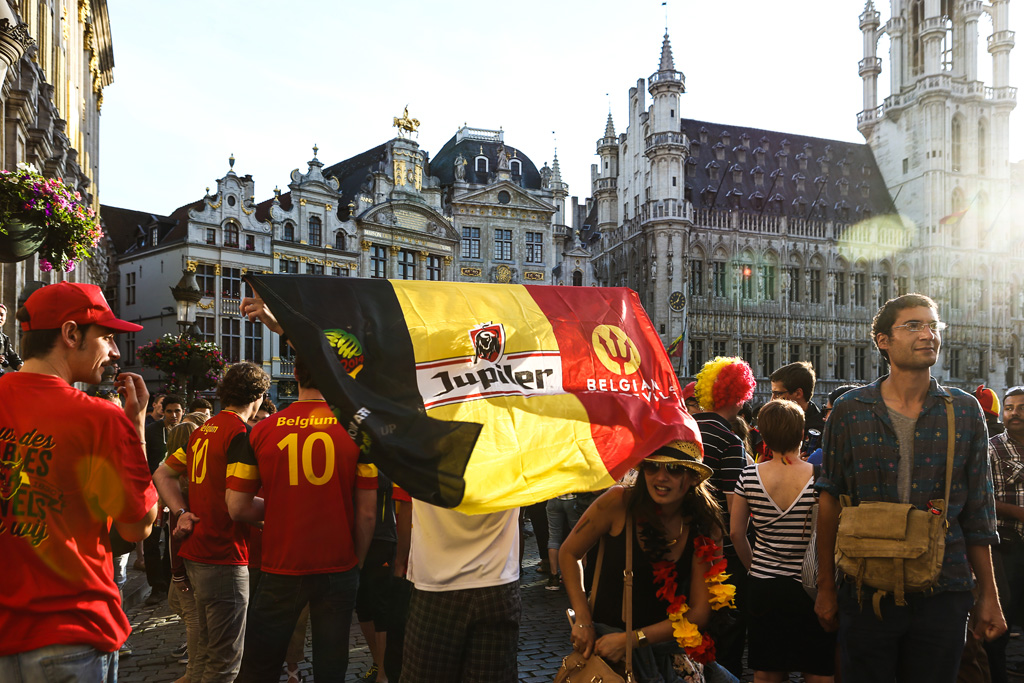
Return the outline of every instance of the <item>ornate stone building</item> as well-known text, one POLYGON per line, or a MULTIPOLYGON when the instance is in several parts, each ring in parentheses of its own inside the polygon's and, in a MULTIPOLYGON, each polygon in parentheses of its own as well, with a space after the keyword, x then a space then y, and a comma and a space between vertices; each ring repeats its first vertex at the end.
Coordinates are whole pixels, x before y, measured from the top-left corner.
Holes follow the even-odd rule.
MULTIPOLYGON (((113 54, 106 0, 0 0, 0 67, 2 71, 0 151, 5 169, 14 169, 19 162, 33 163, 46 177, 61 178, 70 187, 78 190, 94 209, 99 210, 99 122, 104 88, 113 81, 113 54)), ((13 313, 30 282, 50 283, 63 279, 108 284, 112 254, 109 241, 104 241, 97 256, 72 273, 39 272, 36 255, 21 263, 0 265, 0 298, 13 313)))
POLYGON ((936 374, 948 383, 972 388, 982 381, 998 388, 1020 381, 1024 304, 1019 295, 1024 267, 1017 207, 1011 198, 1007 119, 1016 102, 1016 89, 1008 85, 1006 65, 1014 34, 1007 29, 1007 0, 893 1, 893 16, 885 25, 869 0, 860 19, 865 49, 860 65, 865 103, 857 122, 867 144, 855 144, 739 125, 699 121, 683 117, 684 76, 675 67, 667 33, 656 72, 630 89, 627 132, 617 136, 610 115, 596 149, 601 161, 592 168, 593 194, 583 236, 598 284, 628 286, 637 290, 666 343, 686 332, 680 374, 689 375, 715 354, 744 356, 759 377, 758 400, 768 398, 768 373, 793 359, 812 361, 823 393, 848 380, 870 380, 885 371, 870 342, 870 322, 881 301, 901 293, 918 290, 937 299, 942 317, 950 322, 936 374), (978 20, 983 10, 991 13, 994 29, 986 44, 993 61, 994 84, 988 87, 977 79, 978 20), (878 105, 877 78, 882 66, 875 47, 884 34, 890 39, 891 95, 878 105))
POLYGON ((276 396, 287 399, 295 394, 291 349, 273 334, 240 318, 236 311, 244 288, 241 278, 248 271, 351 277, 546 284, 566 278, 581 285, 594 282, 583 274, 589 254, 578 254, 564 217, 568 186, 562 182, 557 160, 539 169, 521 150, 505 145, 504 132, 462 126, 432 160, 414 139, 417 122, 406 115, 395 121, 400 133, 396 138, 329 167, 319 160, 317 147, 305 171, 292 170, 287 192, 275 187, 272 197, 256 204, 253 177, 236 175, 233 161, 214 192, 165 216, 105 206, 102 213, 119 253, 121 316, 143 323, 147 329, 129 338, 125 365, 135 366, 134 347, 176 329, 169 289, 185 269, 195 272, 203 294, 197 321, 199 335, 220 345, 228 359, 260 362, 275 379, 276 396))

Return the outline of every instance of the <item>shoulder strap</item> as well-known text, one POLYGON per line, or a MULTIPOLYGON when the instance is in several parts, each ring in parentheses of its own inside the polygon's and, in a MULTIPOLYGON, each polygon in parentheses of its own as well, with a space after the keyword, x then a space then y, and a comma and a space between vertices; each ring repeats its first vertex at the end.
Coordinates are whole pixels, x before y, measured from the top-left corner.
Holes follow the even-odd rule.
POLYGON ((601 573, 605 550, 605 537, 602 535, 599 542, 599 549, 597 559, 595 564, 593 580, 590 595, 588 600, 591 613, 593 613, 601 573))
POLYGON ((947 388, 943 387, 945 406, 947 418, 947 452, 944 497, 944 508, 942 512, 944 519, 946 516, 949 503, 953 470, 955 443, 955 423, 953 407, 953 399, 947 388))
POLYGON ((627 636, 626 643, 625 671, 627 682, 633 682, 632 665, 633 633, 632 612, 633 562, 633 541, 634 537, 633 520, 631 514, 627 511, 626 522, 624 531, 626 535, 625 566, 623 581, 623 619, 627 636))

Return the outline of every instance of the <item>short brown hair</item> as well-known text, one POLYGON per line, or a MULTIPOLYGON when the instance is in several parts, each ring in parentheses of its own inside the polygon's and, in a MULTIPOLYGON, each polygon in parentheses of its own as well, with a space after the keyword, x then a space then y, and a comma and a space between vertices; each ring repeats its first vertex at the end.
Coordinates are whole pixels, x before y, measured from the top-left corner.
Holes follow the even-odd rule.
POLYGON ((252 403, 261 398, 270 386, 270 378, 262 368, 251 362, 243 361, 230 366, 225 373, 218 388, 218 395, 224 407, 233 407, 242 406, 252 403))
POLYGON ((306 363, 297 355, 294 360, 294 369, 297 382, 300 388, 309 389, 318 389, 312 373, 306 363))
POLYGON ((877 337, 881 334, 891 336, 893 327, 900 311, 910 308, 925 307, 935 310, 937 315, 938 311, 936 302, 926 295, 915 293, 909 293, 889 300, 881 307, 873 318, 872 327, 872 340, 882 357, 889 363, 889 357, 886 351, 878 348, 877 337))
POLYGON ((770 376, 770 381, 783 383, 788 393, 792 393, 797 389, 803 389, 803 399, 809 402, 812 397, 816 380, 816 375, 811 363, 804 361, 791 363, 776 370, 770 376))
POLYGON ((758 414, 758 427, 765 444, 768 448, 777 453, 784 453, 798 449, 803 439, 805 422, 804 412, 796 402, 783 399, 771 401, 763 406, 758 414))
MULTIPOLYGON (((24 361, 32 358, 45 358, 55 347, 62 334, 62 328, 55 329, 21 331, 20 346, 21 356, 24 361)), ((17 310, 15 317, 19 323, 30 322, 30 315, 27 309, 23 306, 17 310)), ((85 336, 92 324, 78 325, 77 329, 81 331, 83 335, 78 348, 84 348, 85 336)))

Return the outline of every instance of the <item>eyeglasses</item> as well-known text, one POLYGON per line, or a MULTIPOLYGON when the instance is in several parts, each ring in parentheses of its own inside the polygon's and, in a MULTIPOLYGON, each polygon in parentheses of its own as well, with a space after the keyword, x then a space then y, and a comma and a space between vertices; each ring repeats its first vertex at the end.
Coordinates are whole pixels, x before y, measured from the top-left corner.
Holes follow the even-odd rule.
POLYGON ((910 321, 901 325, 894 325, 891 329, 905 329, 911 333, 917 333, 922 331, 927 328, 934 332, 940 332, 944 330, 948 327, 947 323, 940 321, 932 321, 928 322, 918 321, 910 321))
POLYGON ((772 390, 771 393, 772 398, 775 399, 784 397, 790 393, 789 391, 785 390, 778 390, 780 391, 772 390))
POLYGON ((650 461, 643 461, 642 466, 644 471, 649 474, 657 474, 663 467, 668 474, 675 476, 682 476, 688 469, 686 465, 679 463, 666 463, 650 461))

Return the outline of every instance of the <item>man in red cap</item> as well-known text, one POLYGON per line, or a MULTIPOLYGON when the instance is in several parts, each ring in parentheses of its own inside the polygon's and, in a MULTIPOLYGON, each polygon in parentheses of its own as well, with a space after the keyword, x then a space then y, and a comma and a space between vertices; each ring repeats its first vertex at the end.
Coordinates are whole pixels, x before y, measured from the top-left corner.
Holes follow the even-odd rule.
POLYGON ((977 387, 974 394, 982 408, 988 429, 988 433, 990 438, 1003 433, 1004 429, 1004 425, 999 421, 1000 413, 1000 404, 999 399, 995 391, 982 384, 977 387))
POLYGON ((22 330, 23 369, 0 377, 0 552, 5 568, 5 586, 0 595, 0 680, 40 680, 47 678, 93 682, 116 680, 118 649, 131 631, 113 577, 108 531, 112 520, 122 538, 133 543, 146 537, 156 516, 156 492, 151 482, 141 436, 148 393, 139 374, 120 373, 115 383, 124 400, 124 411, 105 400, 88 396, 72 386, 76 382, 98 384, 105 369, 120 358, 114 337, 117 332, 142 330, 141 326, 115 318, 98 286, 62 282, 36 290, 16 314, 22 330))

